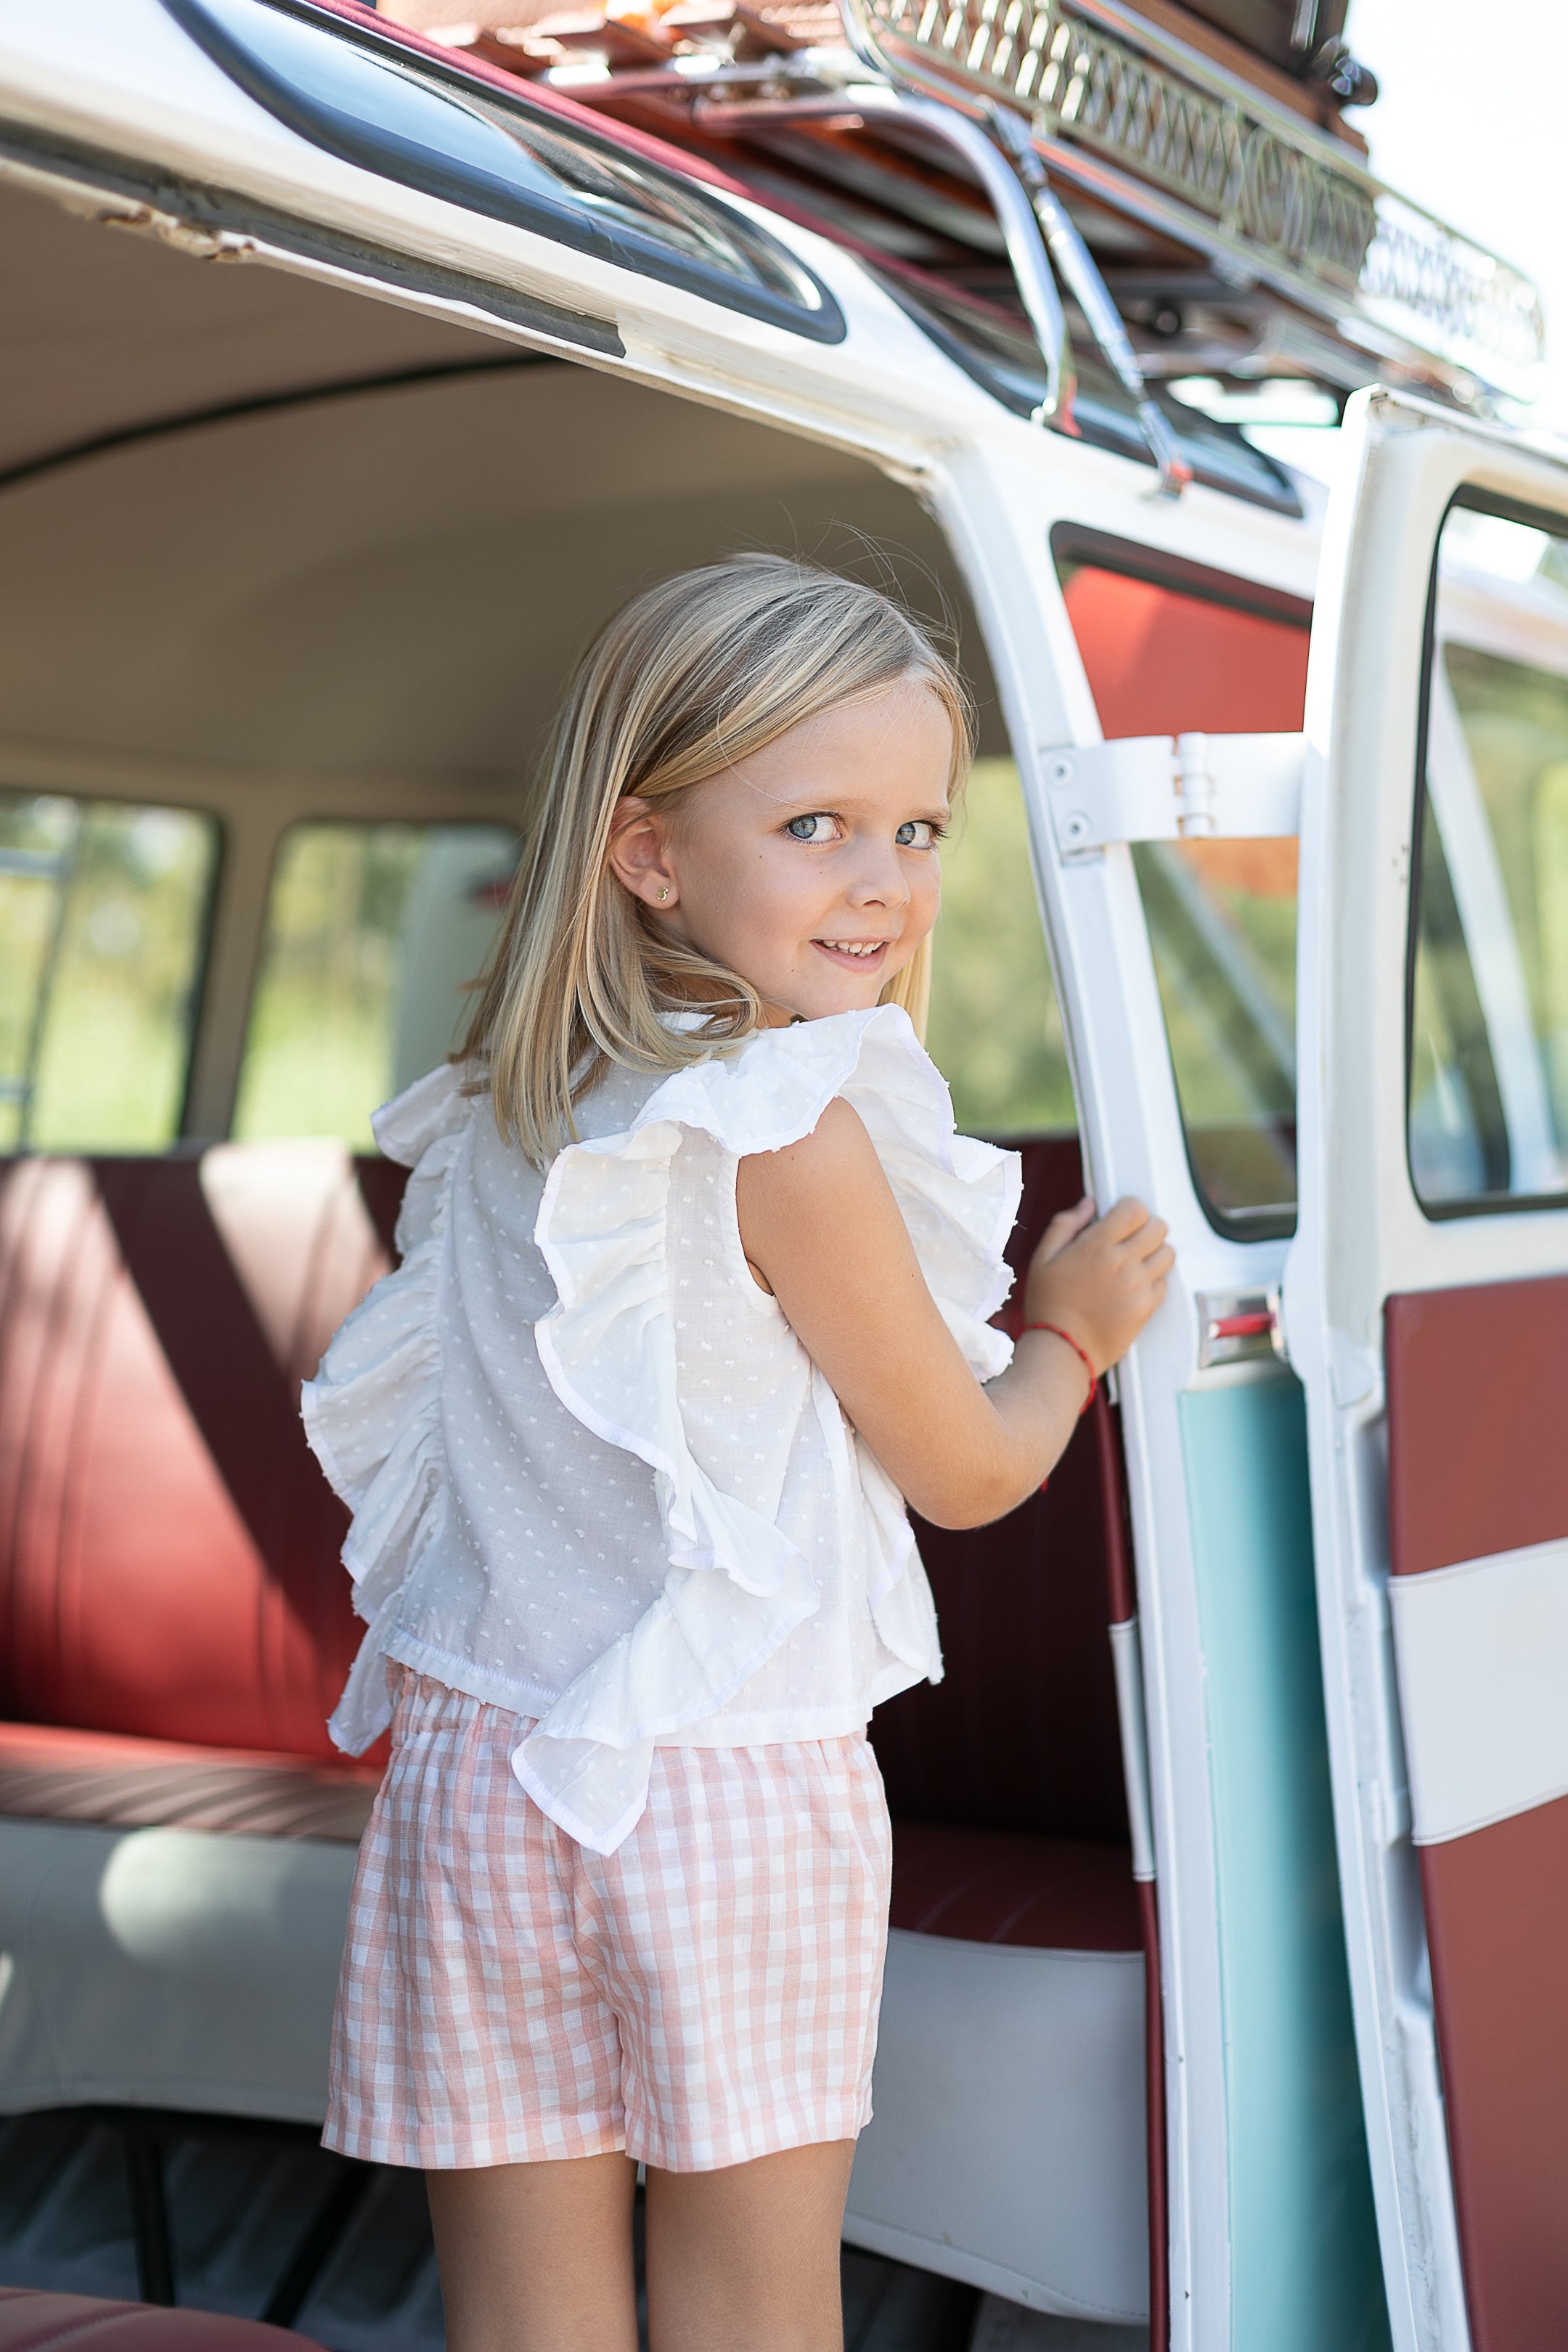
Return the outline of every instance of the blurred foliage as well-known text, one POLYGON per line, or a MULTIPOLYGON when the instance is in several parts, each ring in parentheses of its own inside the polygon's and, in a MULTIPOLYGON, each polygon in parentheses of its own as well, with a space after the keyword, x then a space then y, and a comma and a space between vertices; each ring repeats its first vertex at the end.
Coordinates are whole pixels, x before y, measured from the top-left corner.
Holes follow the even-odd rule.
POLYGON ((329 1136, 370 1150, 372 1112, 444 1055, 463 1009, 465 985, 479 971, 499 913, 499 892, 515 855, 513 837, 500 827, 306 823, 290 828, 278 855, 233 1129, 238 1139, 329 1136))
POLYGON ((1450 644, 1444 649, 1444 665, 1455 696, 1498 856, 1545 1063, 1558 1145, 1568 1148, 1568 680, 1525 665, 1450 644))
POLYGON ((1003 1138, 1075 1130, 1077 1118, 1061 1023, 1035 887, 1026 812, 1016 770, 1010 761, 993 759, 975 763, 963 807, 942 852, 942 907, 933 941, 933 979, 926 1043, 952 1088, 959 1127, 966 1132, 1003 1138))
POLYGON ((1273 1212, 1277 1223, 1295 1201, 1295 1026, 1298 845, 1293 838, 1138 844, 1133 849, 1194 1176, 1210 1207, 1230 1217, 1273 1212))
MULTIPOLYGON (((37 1150, 158 1150, 167 1146, 179 1128, 209 901, 216 867, 218 828, 210 818, 176 809, 0 793, 0 848, 58 861, 60 871, 0 876, 0 1077, 25 1080, 40 1012, 32 1115, 26 1139, 37 1150)), ((0 1139, 8 1148, 24 1139, 22 1105, 5 1103, 0 1139)))
POLYGON ((336 1135, 358 1149, 372 1149, 370 1114, 390 1093, 387 1005, 395 977, 405 905, 420 848, 423 828, 403 824, 307 824, 290 829, 279 852, 268 900, 266 937, 253 1001, 234 1126, 237 1139, 336 1135))

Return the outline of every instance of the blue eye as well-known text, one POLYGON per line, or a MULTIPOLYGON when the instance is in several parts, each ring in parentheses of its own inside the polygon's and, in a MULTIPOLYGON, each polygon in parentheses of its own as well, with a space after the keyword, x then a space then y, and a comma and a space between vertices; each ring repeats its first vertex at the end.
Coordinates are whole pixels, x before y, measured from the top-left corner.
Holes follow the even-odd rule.
POLYGON ((910 820, 900 825, 895 835, 896 845, 901 847, 927 848, 933 845, 937 838, 937 828, 931 820, 910 820))
POLYGON ((834 818, 824 813, 816 813, 800 816, 788 822, 784 831, 797 841, 816 843, 830 840, 833 836, 834 818))

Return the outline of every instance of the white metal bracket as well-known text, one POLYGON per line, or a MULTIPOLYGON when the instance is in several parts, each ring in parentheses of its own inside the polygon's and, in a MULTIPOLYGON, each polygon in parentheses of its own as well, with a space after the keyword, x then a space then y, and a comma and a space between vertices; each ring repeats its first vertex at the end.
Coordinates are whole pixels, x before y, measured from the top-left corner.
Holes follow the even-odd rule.
POLYGON ((1217 734, 1193 732, 1047 750, 1043 755, 1047 790, 1057 845, 1065 857, 1079 856, 1115 843, 1205 838, 1290 837, 1298 832, 1306 738, 1299 733, 1217 734))

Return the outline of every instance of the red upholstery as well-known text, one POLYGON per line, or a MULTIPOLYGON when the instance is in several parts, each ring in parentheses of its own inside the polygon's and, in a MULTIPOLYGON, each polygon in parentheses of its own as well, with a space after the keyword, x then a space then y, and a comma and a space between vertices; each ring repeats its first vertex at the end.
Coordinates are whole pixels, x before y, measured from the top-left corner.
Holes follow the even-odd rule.
MULTIPOLYGON (((1091 1424, 1082 1423, 1045 1491, 992 1527, 957 1533, 919 1525, 920 1546, 936 1599, 947 1674, 941 1685, 919 1685, 878 1709, 871 1732, 895 1821, 895 1923, 957 1936, 1068 1948, 1135 1949, 1140 1945, 1110 1652, 1102 1491, 1091 1424)), ((1008 1256, 1022 1265, 1050 1215, 1080 1197, 1082 1167, 1074 1138, 1034 1141, 1024 1146, 1025 1193, 1008 1256)))
MULTIPOLYGON (((282 1836, 355 1837, 375 1776, 335 1759, 323 1727, 358 1637, 338 1559, 344 1517, 303 1444, 296 1397, 331 1331, 385 1263, 404 1171, 331 1151, 226 1146, 184 1160, 23 1160, 4 1174, 0 1207, 0 1811, 128 1825, 165 1822, 282 1836)), ((1041 1496, 994 1528, 961 1535, 920 1530, 942 1619, 949 1675, 879 1710, 873 1733, 899 1829, 899 1917, 940 1934, 1105 1950, 1137 1947, 1108 1622, 1101 1487, 1091 1433, 1085 1427, 1041 1496)), ((1015 1261, 1081 1183, 1075 1141, 1029 1144, 1015 1261)))
POLYGON ((23 2288, 0 2287, 0 2352, 280 2352, 290 2345, 298 2352, 306 2342, 299 2334, 251 2320, 188 2309, 173 2309, 23 2288))
POLYGON ((973 1941, 1088 1951, 1136 1951, 1142 1947, 1137 1895, 1125 1850, 1113 1846, 906 1821, 897 1825, 890 1917, 895 1927, 973 1941))
POLYGON ((0 1815, 94 1823, 122 1828, 163 1826, 276 1838, 306 1838, 358 1844, 382 1774, 379 1765, 328 1765, 288 1757, 192 1746, 51 1727, 0 1723, 0 1815))
POLYGON ((353 1654, 357 1634, 338 1557, 345 1519, 303 1443, 297 1392, 333 1328, 387 1262, 385 1226, 404 1171, 353 1162, 331 1147, 221 1147, 188 1160, 22 1160, 0 1174, 0 1717, 332 1762, 324 1724, 353 1654))

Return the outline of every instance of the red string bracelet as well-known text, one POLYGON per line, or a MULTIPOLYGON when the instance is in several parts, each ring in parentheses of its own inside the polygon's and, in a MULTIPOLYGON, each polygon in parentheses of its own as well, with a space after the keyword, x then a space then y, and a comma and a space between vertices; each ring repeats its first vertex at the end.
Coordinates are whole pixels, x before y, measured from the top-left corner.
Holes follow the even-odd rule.
POLYGON ((1080 1418, 1089 1411, 1098 1391, 1099 1377, 1086 1350, 1068 1331, 1052 1322, 1029 1322, 1022 1326, 1022 1330, 1044 1330, 1051 1333, 1067 1344, 1080 1360, 1089 1376, 1089 1389, 1080 1411, 1080 1418))

